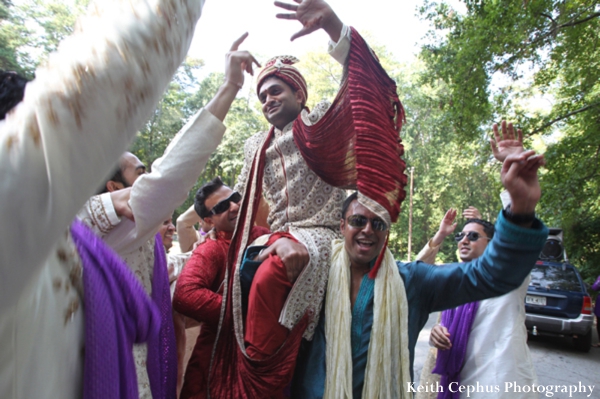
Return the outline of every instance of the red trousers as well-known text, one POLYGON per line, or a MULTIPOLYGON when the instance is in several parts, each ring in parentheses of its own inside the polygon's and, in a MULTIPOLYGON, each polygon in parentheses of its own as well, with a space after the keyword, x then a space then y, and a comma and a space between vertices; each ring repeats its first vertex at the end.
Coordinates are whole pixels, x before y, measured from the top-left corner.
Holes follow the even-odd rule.
MULTIPOLYGON (((259 267, 254 277, 249 293, 245 335, 246 349, 248 355, 257 360, 263 360, 273 355, 286 340, 290 331, 279 323, 279 317, 284 306, 288 295, 292 287, 292 283, 288 280, 285 266, 280 258, 275 255, 270 255, 259 267)), ((286 233, 276 233, 271 236, 266 245, 270 245, 278 239, 284 237, 297 241, 294 237, 286 233)))

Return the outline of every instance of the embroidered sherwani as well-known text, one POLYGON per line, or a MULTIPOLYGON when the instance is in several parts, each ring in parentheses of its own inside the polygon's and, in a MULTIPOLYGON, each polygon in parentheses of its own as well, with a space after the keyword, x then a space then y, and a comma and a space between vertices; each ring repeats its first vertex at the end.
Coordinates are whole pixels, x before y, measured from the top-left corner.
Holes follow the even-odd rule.
MULTIPOLYGON (((164 155, 153 163, 151 173, 139 177, 131 188, 130 204, 135 222, 128 219, 121 220, 117 217, 111 202, 109 193, 92 197, 77 216, 105 240, 124 260, 141 282, 148 294, 152 294, 152 280, 154 264, 154 236, 165 219, 169 218, 175 208, 184 202, 209 158, 220 142, 226 127, 208 111, 203 109, 196 114, 176 136, 166 150, 164 155)), ((141 398, 151 398, 150 386, 146 369, 146 360, 147 356, 146 343, 133 346, 138 380, 138 387, 141 398)))
POLYGON ((0 380, 0 397, 8 399, 25 398, 80 398, 82 394, 83 351, 85 310, 82 306, 81 263, 67 229, 74 216, 92 192, 96 190, 153 110, 187 51, 203 1, 152 0, 124 2, 102 1, 76 27, 74 35, 63 42, 44 67, 37 70, 36 80, 28 84, 24 99, 0 124, 0 217, 11 226, 4 230, 0 244, 0 380))
MULTIPOLYGON (((269 206, 268 223, 272 232, 283 231, 288 232, 306 246, 310 256, 309 263, 295 282, 280 316, 280 323, 291 330, 307 310, 311 316, 309 324, 304 334, 304 338, 311 339, 316 325, 327 283, 332 240, 338 238, 342 204, 346 197, 346 191, 327 184, 309 168, 294 142, 291 122, 282 130, 275 128, 274 136, 265 154, 265 166, 263 178, 263 195, 269 206)), ((261 132, 248 139, 245 145, 245 161, 235 189, 242 194, 246 188, 250 167, 255 156, 267 136, 267 132, 261 132)), ((338 44, 330 43, 329 53, 342 64, 347 56, 350 44, 349 29, 345 26, 338 44)), ((301 114, 304 124, 311 125, 317 123, 324 115, 330 104, 325 102, 317 105, 310 114, 304 109, 301 114)))

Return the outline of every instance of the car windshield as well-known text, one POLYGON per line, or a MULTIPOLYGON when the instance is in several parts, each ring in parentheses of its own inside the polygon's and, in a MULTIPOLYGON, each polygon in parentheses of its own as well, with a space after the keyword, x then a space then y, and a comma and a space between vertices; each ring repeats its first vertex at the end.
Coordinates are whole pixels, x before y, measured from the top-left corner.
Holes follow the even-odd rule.
POLYGON ((572 268, 560 266, 546 266, 536 265, 531 272, 531 280, 530 285, 532 285, 551 290, 557 290, 582 292, 581 284, 580 284, 575 271, 572 268))

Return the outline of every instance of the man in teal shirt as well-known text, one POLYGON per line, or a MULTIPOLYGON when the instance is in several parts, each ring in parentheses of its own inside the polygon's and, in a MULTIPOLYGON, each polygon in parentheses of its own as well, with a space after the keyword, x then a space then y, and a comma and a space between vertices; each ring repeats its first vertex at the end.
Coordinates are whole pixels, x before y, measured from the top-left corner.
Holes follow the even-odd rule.
MULTIPOLYGON (((541 194, 536 170, 543 164, 543 157, 534 155, 533 150, 507 156, 501 174, 503 184, 513 199, 512 208, 501 212, 496 223, 496 233, 481 257, 468 262, 437 266, 420 262, 404 263, 397 262, 397 270, 402 280, 405 293, 401 298, 405 305, 405 339, 399 343, 383 344, 384 349, 377 353, 372 334, 379 325, 373 325, 374 318, 380 320, 375 300, 377 279, 369 279, 369 273, 383 247, 388 228, 382 218, 358 202, 355 195, 349 197, 344 205, 341 231, 344 238, 340 244, 345 252, 348 284, 346 305, 326 306, 312 341, 303 343, 297 365, 291 396, 299 398, 327 398, 327 384, 336 385, 335 391, 348 391, 347 397, 357 398, 366 397, 365 392, 375 392, 372 386, 376 386, 380 396, 393 398, 410 397, 415 387, 411 385, 414 350, 419 333, 428 319, 429 313, 455 307, 461 304, 501 295, 518 287, 530 272, 547 238, 548 229, 533 215, 541 194), (339 327, 336 334, 327 334, 328 329, 341 325, 339 315, 345 308, 350 315, 348 342, 339 343, 339 327), (378 364, 398 368, 399 378, 380 378, 381 370, 367 370, 378 364), (344 345, 350 345, 351 360, 343 360, 344 345), (370 360, 371 351, 383 357, 377 361, 370 360), (346 376, 338 370, 350 369, 346 376), (375 376, 365 378, 365 372, 375 376), (335 379, 327 373, 336 373, 335 379), (402 367, 404 361, 409 367, 402 367)), ((331 296, 335 270, 335 259, 332 263, 327 300, 339 301, 339 290, 331 296)), ((391 328, 392 333, 399 329, 391 328)))

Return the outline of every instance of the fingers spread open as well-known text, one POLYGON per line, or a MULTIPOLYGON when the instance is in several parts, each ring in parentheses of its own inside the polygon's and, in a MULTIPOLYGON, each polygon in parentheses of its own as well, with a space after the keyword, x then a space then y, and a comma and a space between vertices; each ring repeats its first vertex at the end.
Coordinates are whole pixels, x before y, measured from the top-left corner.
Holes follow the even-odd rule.
POLYGON ((297 11, 298 7, 298 5, 285 3, 280 1, 276 1, 274 2, 275 6, 276 6, 286 10, 295 11, 297 11))
POLYGON ((278 13, 277 15, 276 13, 276 18, 283 19, 292 20, 296 20, 298 19, 296 14, 282 13, 278 13))
POLYGON ((500 139, 500 137, 498 129, 498 124, 496 123, 494 123, 492 127, 494 139, 495 141, 499 141, 500 139))
MULTIPOLYGON (((490 143, 493 155, 495 156, 498 155, 498 150, 496 142, 498 140, 490 139, 490 143)), ((496 132, 497 134, 497 131, 496 132)))

